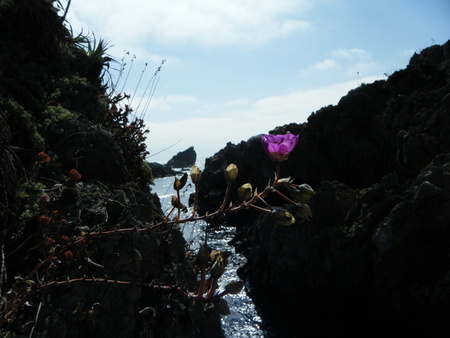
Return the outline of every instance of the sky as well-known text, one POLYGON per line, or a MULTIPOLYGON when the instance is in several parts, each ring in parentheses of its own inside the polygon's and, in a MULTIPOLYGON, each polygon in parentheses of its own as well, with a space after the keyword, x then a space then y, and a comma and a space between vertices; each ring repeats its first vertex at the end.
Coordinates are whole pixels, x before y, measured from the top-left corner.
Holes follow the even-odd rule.
POLYGON ((309 115, 323 107, 338 103, 340 98, 361 84, 386 78, 395 71, 406 68, 412 55, 431 45, 445 43, 450 37, 450 0, 384 0, 372 1, 350 0, 152 0, 108 0, 72 0, 66 17, 75 34, 80 33, 107 41, 109 48, 107 52, 115 61, 110 64, 109 75, 110 87, 115 93, 124 92, 131 97, 123 102, 131 105, 137 117, 143 118, 148 129, 147 142, 150 162, 165 162, 177 153, 193 146, 197 153, 197 161, 200 166, 229 142, 236 144, 285 124, 306 122, 309 115))

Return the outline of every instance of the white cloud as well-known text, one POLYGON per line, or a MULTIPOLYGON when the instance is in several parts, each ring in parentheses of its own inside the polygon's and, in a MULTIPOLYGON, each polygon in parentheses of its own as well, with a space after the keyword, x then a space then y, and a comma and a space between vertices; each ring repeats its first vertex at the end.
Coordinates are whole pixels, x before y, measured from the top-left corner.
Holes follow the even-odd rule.
POLYGON ((146 0, 130 0, 126 2, 115 0, 111 0, 106 3, 99 0, 82 1, 73 2, 69 11, 68 20, 76 27, 87 27, 87 21, 93 25, 91 29, 97 33, 114 39, 114 44, 135 46, 145 41, 151 40, 164 43, 183 42, 192 42, 205 45, 258 45, 278 37, 310 28, 306 21, 298 18, 300 13, 309 8, 308 0, 249 0, 243 1, 239 0, 215 1, 193 0, 150 1, 146 0))
POLYGON ((164 97, 156 97, 152 98, 151 105, 151 110, 156 111, 160 113, 171 110, 178 106, 183 106, 198 103, 198 98, 193 96, 183 95, 171 95, 164 97))
POLYGON ((315 77, 328 78, 331 82, 340 81, 336 79, 347 80, 376 75, 377 74, 381 76, 382 73, 378 64, 372 60, 371 55, 364 50, 359 48, 353 48, 349 49, 339 48, 328 53, 330 57, 328 57, 309 66, 299 71, 299 77, 310 79, 315 77))
MULTIPOLYGON (((310 114, 329 104, 337 104, 341 97, 347 94, 349 90, 357 86, 357 80, 339 83, 326 87, 310 90, 299 90, 283 95, 264 98, 253 102, 245 100, 214 104, 214 115, 206 113, 212 111, 211 105, 205 105, 201 108, 196 108, 206 112, 200 117, 190 118, 194 114, 187 113, 184 119, 174 112, 172 113, 180 118, 166 122, 157 123, 148 118, 146 123, 150 130, 148 138, 149 151, 153 154, 172 145, 182 139, 177 145, 162 153, 148 159, 152 161, 166 161, 178 152, 193 146, 197 152, 199 161, 203 162, 206 157, 210 157, 224 147, 227 142, 238 143, 251 137, 262 133, 266 133, 275 127, 294 122, 299 123, 305 122, 310 114)), ((365 83, 372 82, 380 78, 373 77, 360 79, 365 83)))
POLYGON ((358 58, 363 58, 367 56, 367 52, 362 49, 358 48, 345 49, 343 48, 339 48, 332 51, 331 54, 336 57, 341 58, 347 58, 351 59, 358 58))
POLYGON ((338 66, 337 62, 333 59, 326 59, 322 61, 320 61, 312 65, 311 68, 320 71, 327 70, 335 68, 338 66))

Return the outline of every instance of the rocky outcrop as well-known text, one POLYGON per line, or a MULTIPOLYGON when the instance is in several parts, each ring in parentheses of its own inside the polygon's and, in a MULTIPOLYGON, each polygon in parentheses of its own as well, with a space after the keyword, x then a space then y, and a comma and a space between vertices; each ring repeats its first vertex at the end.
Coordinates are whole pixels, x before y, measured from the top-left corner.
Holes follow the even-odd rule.
MULTIPOLYGON (((394 73, 387 80, 361 86, 351 91, 335 106, 325 107, 310 116, 307 123, 285 125, 270 132, 300 134, 299 144, 281 168, 282 177, 292 177, 297 184, 308 183, 317 191, 309 203, 314 216, 311 221, 301 220, 289 227, 277 227, 269 218, 252 211, 228 218, 227 222, 239 228, 235 241, 236 248, 246 254, 249 263, 241 269, 241 276, 246 279, 252 296, 270 330, 278 337, 319 336, 325 334, 356 336, 391 336, 395 334, 443 337, 450 333, 450 326, 447 319, 450 315, 450 213, 450 41, 442 46, 433 46, 413 56, 407 68, 394 73)), ((224 195, 223 169, 231 162, 238 166, 239 173, 235 188, 249 181, 261 191, 274 176, 275 166, 265 155, 258 136, 236 145, 229 144, 206 162, 201 185, 200 202, 203 213, 218 207, 224 195)), ((273 198, 269 202, 275 205, 284 203, 281 199, 273 198)))
POLYGON ((151 169, 154 178, 159 178, 176 175, 182 173, 182 171, 174 169, 179 169, 190 168, 195 164, 196 160, 196 153, 193 146, 184 151, 180 152, 175 155, 165 164, 161 164, 156 162, 152 162, 148 163, 151 169))
POLYGON ((189 148, 180 152, 173 156, 166 164, 162 164, 155 162, 150 162, 148 163, 151 169, 154 178, 159 178, 176 175, 182 173, 182 171, 174 169, 179 169, 190 168, 195 164, 196 160, 196 153, 193 146, 189 148))
POLYGON ((159 178, 171 176, 175 176, 181 172, 174 170, 170 167, 164 164, 162 164, 155 162, 149 162, 149 165, 152 170, 152 174, 154 178, 159 178))
POLYGON ((194 149, 194 147, 189 147, 189 148, 183 151, 179 152, 175 155, 167 162, 167 166, 171 168, 188 168, 192 167, 195 163, 196 161, 197 155, 194 149))

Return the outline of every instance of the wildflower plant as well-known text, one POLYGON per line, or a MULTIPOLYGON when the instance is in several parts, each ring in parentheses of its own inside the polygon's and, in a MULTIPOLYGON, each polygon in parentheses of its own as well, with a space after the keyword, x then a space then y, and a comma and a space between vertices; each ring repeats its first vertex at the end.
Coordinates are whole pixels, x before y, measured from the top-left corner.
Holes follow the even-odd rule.
POLYGON ((110 99, 110 106, 106 120, 106 126, 117 138, 125 154, 137 159, 145 159, 149 154, 146 148, 146 134, 150 131, 145 128, 145 124, 143 120, 133 116, 133 109, 128 105, 124 105, 124 107, 120 107, 119 103, 129 96, 118 94, 110 99))
MULTIPOLYGON (((149 283, 114 279, 104 275, 92 276, 81 276, 65 275, 66 268, 78 261, 95 268, 91 271, 101 271, 102 266, 89 258, 87 248, 95 239, 129 233, 136 235, 152 231, 167 239, 172 231, 179 231, 176 225, 203 220, 207 221, 222 215, 234 213, 251 208, 268 214, 276 226, 293 226, 296 222, 296 217, 308 220, 312 215, 307 203, 314 194, 313 188, 306 184, 297 185, 289 178, 279 178, 279 165, 286 160, 298 142, 298 135, 287 134, 283 135, 263 135, 262 144, 269 157, 277 163, 277 172, 274 179, 261 191, 254 190, 250 182, 239 186, 237 193, 238 197, 237 201, 230 201, 230 191, 239 173, 238 167, 232 163, 225 167, 224 176, 227 183, 224 199, 216 211, 202 215, 197 214, 198 193, 202 178, 201 170, 196 166, 192 167, 190 175, 186 173, 179 178, 175 177, 173 187, 175 193, 172 198, 172 206, 168 213, 159 221, 142 228, 135 227, 96 231, 87 231, 77 235, 65 233, 67 222, 56 210, 52 212, 50 206, 68 186, 73 186, 83 179, 83 175, 74 169, 69 172, 67 180, 52 189, 47 189, 39 196, 39 215, 37 215, 40 235, 42 239, 42 259, 27 276, 16 276, 16 281, 9 293, 3 310, 0 314, 0 327, 10 320, 22 307, 31 296, 46 290, 50 292, 54 287, 79 283, 100 283, 147 288, 164 291, 176 292, 187 301, 199 304, 206 309, 212 307, 221 315, 228 315, 230 311, 224 296, 239 293, 243 287, 243 281, 233 280, 221 288, 219 283, 228 263, 229 253, 209 248, 207 241, 207 236, 194 255, 189 257, 193 266, 199 273, 198 286, 193 290, 188 290, 185 286, 168 284, 163 281, 153 281, 149 283), (181 201, 180 192, 188 183, 189 175, 195 189, 191 214, 186 212, 186 207, 181 201), (269 194, 276 194, 295 207, 293 214, 284 207, 270 205, 266 200, 269 194), (289 192, 289 197, 280 191, 280 187, 289 192)), ((35 166, 40 166, 51 160, 45 153, 40 153, 35 166)), ((135 260, 143 260, 137 251, 135 260)), ((144 313, 147 309, 141 309, 139 313, 144 313)))

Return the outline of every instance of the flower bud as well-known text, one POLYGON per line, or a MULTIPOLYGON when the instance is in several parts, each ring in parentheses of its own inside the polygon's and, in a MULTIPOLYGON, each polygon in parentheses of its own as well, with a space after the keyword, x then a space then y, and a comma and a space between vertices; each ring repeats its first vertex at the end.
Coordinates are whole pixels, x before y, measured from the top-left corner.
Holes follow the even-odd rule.
POLYGON ((206 243, 203 243, 200 247, 196 257, 197 264, 202 265, 206 265, 209 259, 210 252, 206 243))
POLYGON ((173 195, 171 198, 171 202, 172 206, 178 209, 185 209, 186 207, 177 197, 173 195))
POLYGON ((225 316, 229 315, 231 312, 228 304, 226 300, 222 298, 217 299, 219 300, 213 302, 214 307, 219 314, 225 316))
POLYGON ((69 175, 69 179, 73 181, 77 181, 81 179, 82 177, 82 176, 76 169, 72 169, 71 171, 70 169, 69 175))
POLYGON ((194 165, 191 170, 191 174, 190 174, 192 181, 194 184, 198 184, 200 182, 201 176, 201 171, 198 166, 194 165))
POLYGON ((236 280, 229 282, 225 287, 225 291, 229 294, 236 294, 240 292, 243 288, 244 284, 242 280, 236 280))
POLYGON ((295 219, 291 213, 285 209, 284 209, 280 207, 274 207, 271 213, 270 212, 270 216, 274 222, 278 225, 289 226, 295 223, 295 219))
POLYGON ((28 286, 33 287, 36 285, 36 282, 32 280, 28 279, 29 280, 25 280, 25 284, 28 286))
POLYGON ((187 183, 188 175, 189 174, 185 173, 184 174, 179 180, 176 176, 175 179, 175 181, 173 186, 174 190, 180 191, 185 185, 187 183))
POLYGON ((38 162, 41 163, 46 163, 50 161, 51 160, 50 156, 49 156, 44 152, 39 152, 38 155, 38 162))
POLYGON ((307 204, 303 204, 300 206, 298 206, 297 205, 295 214, 301 218, 304 219, 308 220, 312 217, 312 213, 308 205, 307 204))
POLYGON ((51 221, 51 218, 47 216, 43 215, 42 214, 39 218, 39 225, 43 227, 45 227, 49 225, 51 221))
POLYGON ((220 250, 213 250, 210 254, 210 261, 213 263, 219 258, 227 259, 228 257, 225 252, 223 252, 220 250))
POLYGON ((239 187, 238 190, 238 198, 243 201, 247 201, 251 198, 253 194, 252 187, 250 183, 246 183, 239 187))
POLYGON ((235 180, 237 176, 238 172, 238 169, 236 165, 232 163, 233 164, 228 165, 228 166, 224 171, 225 179, 229 182, 231 182, 235 180))
POLYGON ((210 272, 211 276, 217 280, 218 279, 222 276, 225 270, 225 263, 222 257, 218 257, 215 262, 212 266, 210 272))
POLYGON ((70 251, 65 251, 63 255, 66 261, 69 262, 73 261, 73 259, 74 257, 72 252, 70 251))
POLYGON ((289 184, 291 182, 291 178, 289 177, 285 178, 279 178, 277 182, 279 183, 277 184, 289 184))
POLYGON ((296 202, 301 203, 307 203, 307 202, 314 194, 315 193, 313 189, 307 184, 302 184, 297 187, 289 186, 288 185, 291 195, 292 199, 296 202))

